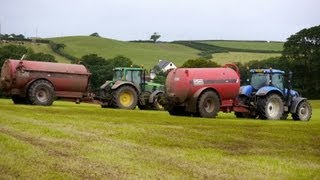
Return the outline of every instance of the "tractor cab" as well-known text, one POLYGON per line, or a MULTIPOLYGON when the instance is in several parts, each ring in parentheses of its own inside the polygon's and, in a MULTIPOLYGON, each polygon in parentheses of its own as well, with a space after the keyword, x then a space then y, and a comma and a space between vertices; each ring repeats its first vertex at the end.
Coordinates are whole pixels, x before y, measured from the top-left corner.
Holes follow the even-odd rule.
POLYGON ((142 75, 144 70, 142 68, 138 68, 120 67, 116 67, 118 68, 114 68, 114 72, 113 79, 114 83, 116 81, 126 81, 134 83, 136 86, 140 86, 143 80, 142 75))
POLYGON ((284 90, 284 76, 285 72, 280 70, 264 69, 253 69, 249 71, 252 75, 251 74, 251 79, 250 84, 255 91, 256 89, 256 91, 265 86, 272 86, 277 88, 282 91, 284 90))

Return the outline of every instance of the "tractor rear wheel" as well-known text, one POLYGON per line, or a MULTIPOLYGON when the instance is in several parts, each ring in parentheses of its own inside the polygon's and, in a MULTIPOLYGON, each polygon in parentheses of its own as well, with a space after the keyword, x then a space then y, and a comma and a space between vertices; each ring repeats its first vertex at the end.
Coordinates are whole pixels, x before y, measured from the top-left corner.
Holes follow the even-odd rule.
POLYGON ((137 93, 133 87, 127 85, 123 85, 116 90, 114 91, 113 96, 112 103, 115 108, 126 109, 133 109, 136 107, 137 103, 137 93))
POLYGON ((218 95, 215 92, 211 91, 205 91, 200 97, 198 103, 198 110, 200 117, 212 118, 216 117, 216 116, 220 109, 220 103, 218 95))
POLYGON ((49 82, 45 80, 36 80, 38 81, 33 82, 28 90, 28 94, 29 100, 32 105, 39 105, 48 106, 52 105, 53 102, 55 97, 55 94, 53 85, 49 82))
POLYGON ((259 117, 262 119, 277 120, 281 118, 283 114, 284 110, 284 105, 283 101, 279 95, 275 94, 271 94, 264 98, 261 98, 258 103, 259 113, 259 117))
POLYGON ((296 112, 292 114, 292 117, 294 120, 309 121, 311 117, 312 113, 312 109, 310 103, 308 101, 304 100, 305 101, 300 102, 298 106, 297 107, 296 112))

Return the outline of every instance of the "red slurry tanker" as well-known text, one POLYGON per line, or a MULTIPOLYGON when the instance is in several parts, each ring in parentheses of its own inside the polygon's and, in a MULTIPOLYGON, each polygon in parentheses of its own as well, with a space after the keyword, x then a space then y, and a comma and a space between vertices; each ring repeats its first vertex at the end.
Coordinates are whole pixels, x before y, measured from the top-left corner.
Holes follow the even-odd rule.
POLYGON ((67 98, 71 98, 79 100, 87 95, 90 75, 91 75, 83 65, 57 63, 17 60, 10 59, 5 61, 2 67, 1 74, 0 89, 8 95, 10 95, 15 104, 24 104, 47 105, 51 105, 56 97, 67 98))
POLYGON ((161 98, 160 102, 171 115, 190 115, 205 117, 215 117, 219 110, 226 112, 230 112, 236 110, 240 112, 247 112, 247 109, 237 105, 236 97, 238 96, 240 87, 240 76, 238 67, 232 64, 228 64, 220 68, 180 68, 170 71, 166 80, 166 94, 161 98))

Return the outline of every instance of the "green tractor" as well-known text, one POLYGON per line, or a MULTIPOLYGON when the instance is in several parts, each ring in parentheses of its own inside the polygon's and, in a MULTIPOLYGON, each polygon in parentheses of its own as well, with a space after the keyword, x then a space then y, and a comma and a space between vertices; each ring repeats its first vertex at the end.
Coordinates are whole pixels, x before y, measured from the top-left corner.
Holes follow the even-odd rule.
POLYGON ((163 108, 158 102, 157 98, 164 92, 164 86, 156 83, 146 82, 146 71, 142 68, 122 67, 118 67, 113 69, 114 70, 113 81, 106 81, 100 88, 97 94, 95 99, 99 99, 102 103, 101 107, 108 107, 124 109, 134 109, 137 105, 141 109, 148 110, 146 109, 158 110, 162 110, 163 108))

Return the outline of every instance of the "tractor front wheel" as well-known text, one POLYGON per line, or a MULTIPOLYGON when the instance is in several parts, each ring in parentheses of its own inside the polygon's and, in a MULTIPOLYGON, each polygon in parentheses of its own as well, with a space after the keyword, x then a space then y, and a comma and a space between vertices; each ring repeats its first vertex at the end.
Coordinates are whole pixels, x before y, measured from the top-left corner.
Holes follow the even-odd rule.
POLYGON ((294 120, 309 121, 311 117, 312 113, 312 109, 310 103, 308 101, 304 100, 305 101, 300 102, 297 108, 295 113, 292 114, 292 117, 294 120))
POLYGON ((126 109, 133 109, 136 107, 137 103, 137 93, 133 87, 126 85, 119 87, 113 94, 113 105, 115 108, 126 109))

